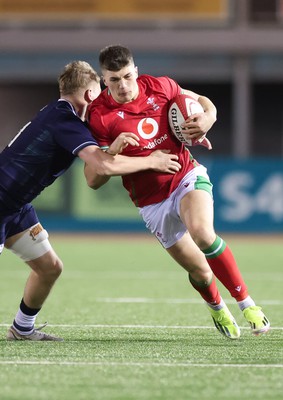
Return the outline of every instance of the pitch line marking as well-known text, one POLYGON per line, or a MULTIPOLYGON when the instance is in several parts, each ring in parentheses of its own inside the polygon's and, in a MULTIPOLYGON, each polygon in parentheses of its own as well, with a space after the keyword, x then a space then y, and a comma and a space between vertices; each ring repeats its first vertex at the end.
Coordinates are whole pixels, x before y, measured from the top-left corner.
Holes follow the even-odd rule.
MULTIPOLYGON (((178 330, 181 329, 187 330, 192 329, 211 329, 215 330, 215 326, 194 326, 172 325, 150 325, 118 324, 48 324, 48 327, 65 328, 81 329, 85 328, 104 329, 111 329, 115 328, 120 329, 174 329, 178 330)), ((274 330, 283 330, 283 327, 271 327, 269 331, 274 330)), ((10 327, 12 323, 8 324, 2 323, 0 327, 10 327)), ((246 327, 239 327, 243 330, 250 330, 250 327, 244 326, 246 327)))
POLYGON ((110 362, 112 361, 107 362, 97 361, 99 362, 91 361, 87 362, 59 361, 58 362, 54 361, 10 361, 12 360, 2 361, 0 359, 0 365, 49 365, 72 366, 126 366, 133 367, 131 366, 140 367, 198 367, 204 367, 208 368, 215 367, 238 368, 240 367, 251 368, 283 368, 283 364, 220 364, 216 364, 210 363, 206 364, 188 363, 172 363, 164 362, 166 363, 158 362, 160 363, 152 362, 110 362))
MULTIPOLYGON (((165 304, 202 304, 204 303, 202 299, 182 299, 174 298, 168 299, 162 298, 158 299, 154 298, 138 297, 127 297, 111 298, 106 297, 102 298, 95 298, 94 301, 104 303, 153 303, 160 304, 158 303, 165 304)), ((283 301, 273 300, 264 300, 260 303, 263 305, 283 305, 283 301)), ((236 304, 234 299, 225 299, 225 303, 230 304, 236 304)))

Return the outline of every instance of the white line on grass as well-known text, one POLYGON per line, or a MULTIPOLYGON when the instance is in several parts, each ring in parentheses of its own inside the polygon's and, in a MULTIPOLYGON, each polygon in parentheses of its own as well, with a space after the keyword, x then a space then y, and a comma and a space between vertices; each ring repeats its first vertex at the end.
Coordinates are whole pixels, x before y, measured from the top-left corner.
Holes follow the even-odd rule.
POLYGON ((241 367, 252 368, 282 368, 283 364, 215 364, 211 363, 207 364, 187 363, 183 363, 153 362, 127 362, 95 361, 76 362, 70 361, 31 361, 9 361, 11 360, 3 361, 0 360, 0 365, 41 365, 80 366, 118 366, 153 367, 209 367, 207 368, 216 367, 237 368, 241 367))
MULTIPOLYGON (((65 328, 82 329, 86 328, 103 329, 111 329, 115 328, 122 329, 177 329, 175 330, 182 329, 186 330, 193 329, 215 329, 215 326, 193 326, 171 325, 144 325, 134 324, 136 325, 130 324, 48 324, 48 327, 65 328)), ((283 327, 271 327, 270 330, 283 330, 283 327)), ((4 324, 0 324, 0 327, 10 327, 12 323, 8 324, 2 323, 4 324)), ((241 329, 246 330, 250 330, 250 327, 240 327, 241 329)))
MULTIPOLYGON (((103 298, 95 298, 94 301, 104 303, 154 303, 158 304, 162 303, 167 304, 202 304, 204 303, 202 299, 181 299, 173 298, 169 299, 161 298, 159 299, 155 298, 137 297, 139 298, 133 297, 128 297, 110 298, 107 297, 103 298)), ((273 300, 263 300, 260 305, 283 305, 283 301, 273 300)), ((235 304, 235 300, 231 299, 225 299, 225 303, 230 304, 235 304)))
MULTIPOLYGON (((66 324, 48 324, 48 327, 72 328, 79 328, 77 329, 86 328, 96 328, 100 329, 109 328, 136 329, 215 329, 215 327, 213 326, 182 326, 176 325, 178 326, 171 325, 173 326, 159 325, 143 325, 121 324, 84 324, 80 325, 66 324)), ((12 325, 10 324, 0 324, 0 327, 9 327, 12 325)), ((249 329, 251 328, 246 328, 249 329)))

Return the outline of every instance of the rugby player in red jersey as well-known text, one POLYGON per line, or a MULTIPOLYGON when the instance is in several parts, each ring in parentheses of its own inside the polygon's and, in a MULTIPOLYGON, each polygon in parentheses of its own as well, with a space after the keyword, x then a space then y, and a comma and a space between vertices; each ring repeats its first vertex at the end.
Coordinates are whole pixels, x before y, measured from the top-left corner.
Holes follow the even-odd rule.
MULTIPOLYGON (((176 82, 168 77, 139 76, 131 51, 125 47, 118 45, 107 47, 101 50, 99 58, 103 81, 106 88, 92 103, 89 109, 89 123, 94 136, 101 148, 106 150, 122 131, 134 132, 139 138, 139 146, 126 146, 121 155, 146 157, 154 150, 170 149, 171 153, 177 155, 182 168, 175 174, 171 175, 153 171, 142 171, 123 176, 123 184, 144 220, 147 227, 156 237, 169 254, 189 273, 189 279, 192 285, 204 299, 217 329, 228 338, 235 339, 240 338, 240 330, 234 318, 223 301, 216 285, 215 276, 221 281, 238 304, 255 335, 266 332, 269 328, 270 324, 260 307, 256 306, 248 291, 232 253, 225 241, 215 233, 213 222, 213 209, 212 186, 205 167, 199 164, 188 149, 170 133, 168 118, 169 103, 178 94, 185 93, 198 100, 204 109, 204 113, 196 114, 185 122, 184 129, 190 139, 198 139, 208 132, 216 120, 216 108, 210 100, 191 91, 182 89, 176 82)), ((94 175, 88 179, 89 185, 96 189, 110 178, 105 177, 99 181, 94 175)))

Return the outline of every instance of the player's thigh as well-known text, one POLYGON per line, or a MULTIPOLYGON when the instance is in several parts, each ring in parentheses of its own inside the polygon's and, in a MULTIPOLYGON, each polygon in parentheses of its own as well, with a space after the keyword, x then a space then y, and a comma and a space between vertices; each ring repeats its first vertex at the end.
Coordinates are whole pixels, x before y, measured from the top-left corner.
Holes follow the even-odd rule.
POLYGON ((5 243, 5 247, 9 249, 16 255, 26 262, 36 271, 44 270, 48 267, 52 269, 62 269, 61 262, 56 254, 52 248, 48 238, 49 238, 48 232, 44 229, 40 223, 38 223, 29 228, 8 238, 5 243))
POLYGON ((207 191, 203 190, 194 190, 187 193, 182 199, 180 203, 180 217, 183 222, 186 226, 194 240, 196 241, 198 245, 202 245, 202 241, 204 246, 209 245, 215 240, 215 234, 213 224, 214 215, 213 206, 213 200, 211 196, 207 191))
POLYGON ((12 247, 15 242, 19 239, 27 232, 28 232, 28 229, 25 230, 6 239, 5 244, 5 248, 10 249, 8 248, 12 247))
POLYGON ((59 276, 61 274, 63 267, 63 263, 57 255, 49 242, 47 232, 36 225, 36 229, 42 232, 40 237, 34 240, 30 234, 31 228, 10 237, 6 240, 5 247, 9 249, 29 265, 31 269, 39 275, 49 275, 55 277, 59 276))

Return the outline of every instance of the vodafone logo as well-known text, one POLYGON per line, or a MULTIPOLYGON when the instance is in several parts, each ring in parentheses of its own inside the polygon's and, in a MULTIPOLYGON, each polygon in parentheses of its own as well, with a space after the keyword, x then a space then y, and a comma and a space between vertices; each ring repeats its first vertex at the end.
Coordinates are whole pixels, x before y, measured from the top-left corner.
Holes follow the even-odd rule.
POLYGON ((139 134, 142 138, 147 140, 151 139, 157 134, 158 130, 158 125, 156 121, 152 118, 143 118, 138 124, 138 125, 137 129, 139 134))

